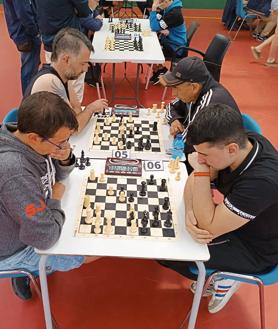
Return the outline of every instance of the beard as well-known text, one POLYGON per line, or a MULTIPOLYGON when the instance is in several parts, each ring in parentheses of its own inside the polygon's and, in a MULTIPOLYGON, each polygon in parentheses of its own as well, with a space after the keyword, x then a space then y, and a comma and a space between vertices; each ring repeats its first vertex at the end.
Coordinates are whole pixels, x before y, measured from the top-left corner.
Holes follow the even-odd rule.
POLYGON ((67 71, 66 73, 65 71, 65 76, 67 80, 74 80, 78 79, 78 77, 83 73, 80 73, 78 74, 72 71, 67 71))

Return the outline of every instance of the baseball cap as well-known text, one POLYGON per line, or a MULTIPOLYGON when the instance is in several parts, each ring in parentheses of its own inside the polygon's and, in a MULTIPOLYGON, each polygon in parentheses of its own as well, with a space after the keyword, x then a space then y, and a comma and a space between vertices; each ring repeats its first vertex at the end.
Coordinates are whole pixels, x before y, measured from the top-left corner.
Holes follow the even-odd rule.
POLYGON ((193 82, 200 83, 204 84, 208 79, 210 75, 202 59, 198 57, 187 57, 181 60, 180 60, 171 72, 169 71, 165 74, 161 76, 161 78, 167 86, 173 86, 178 85, 184 82, 193 82))

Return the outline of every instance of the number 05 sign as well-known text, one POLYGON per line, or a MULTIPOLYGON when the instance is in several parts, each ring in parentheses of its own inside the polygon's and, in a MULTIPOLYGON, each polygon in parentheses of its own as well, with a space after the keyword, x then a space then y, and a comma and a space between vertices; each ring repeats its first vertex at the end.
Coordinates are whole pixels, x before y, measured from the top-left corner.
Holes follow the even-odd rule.
POLYGON ((150 160, 148 161, 144 161, 144 167, 145 171, 162 171, 164 170, 164 166, 163 161, 158 161, 150 160))

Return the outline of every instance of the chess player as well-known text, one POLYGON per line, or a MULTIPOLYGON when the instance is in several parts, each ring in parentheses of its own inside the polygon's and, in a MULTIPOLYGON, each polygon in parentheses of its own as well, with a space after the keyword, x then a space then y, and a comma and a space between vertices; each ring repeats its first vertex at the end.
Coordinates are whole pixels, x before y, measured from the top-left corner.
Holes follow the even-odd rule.
MULTIPOLYGON (((78 123, 75 115, 70 106, 59 96, 46 91, 36 93, 24 99, 19 108, 17 126, 3 125, 0 129, 0 193, 1 197, 0 218, 1 223, 0 238, 0 270, 25 269, 32 272, 38 271, 40 256, 34 252, 34 248, 45 250, 54 245, 60 236, 65 219, 65 215, 61 207, 61 200, 65 190, 65 186, 60 181, 66 178, 74 168, 75 158, 71 151, 70 145, 68 141, 70 137, 78 128, 78 123)), ((50 256, 47 261, 47 272, 51 273, 55 271, 67 271, 78 267, 85 263, 96 259, 81 256, 50 256)), ((17 296, 24 300, 32 298, 29 279, 24 277, 12 278, 12 286, 17 296)))
MULTIPOLYGON (((226 105, 220 104, 212 104, 197 113, 195 118, 188 127, 187 142, 194 147, 195 152, 190 155, 189 160, 194 170, 187 180, 184 195, 186 211, 186 224, 187 230, 196 241, 208 244, 210 259, 205 264, 207 268, 238 273, 261 273, 269 270, 278 264, 278 199, 278 152, 267 139, 257 133, 244 131, 242 116, 238 111, 226 105), (216 203, 212 197, 211 188, 212 182, 224 196, 223 202, 216 203)), ((213 294, 208 306, 209 313, 215 313, 221 310, 239 287, 239 282, 232 280, 223 280, 219 279, 210 288, 206 294, 213 294)), ((160 263, 190 278, 195 278, 189 270, 189 263, 179 262, 164 262, 160 263)), ((195 291, 195 283, 191 288, 195 291)))
MULTIPOLYGON (((219 103, 226 104, 239 111, 239 109, 233 97, 225 87, 218 82, 214 80, 201 59, 197 57, 187 57, 178 62, 178 63, 172 72, 168 72, 160 77, 160 82, 163 86, 172 87, 172 93, 175 98, 171 103, 166 106, 166 118, 170 126, 170 132, 172 136, 176 136, 178 134, 182 134, 183 139, 185 142, 189 124, 193 121, 196 114, 204 109, 210 104, 219 103)), ((186 145, 185 150, 186 155, 194 149, 191 147, 186 145)), ((187 170, 191 172, 190 166, 187 166, 187 170)))
POLYGON ((41 91, 49 91, 57 94, 70 105, 76 114, 79 126, 79 132, 83 129, 93 114, 97 112, 102 112, 108 105, 108 101, 105 99, 100 99, 93 102, 86 106, 82 111, 81 104, 78 100, 74 89, 72 85, 72 81, 79 77, 83 73, 87 71, 89 63, 91 51, 93 51, 92 45, 88 38, 81 32, 75 29, 69 28, 65 28, 57 34, 53 42, 53 49, 51 57, 51 64, 43 67, 32 80, 26 91, 25 96, 41 91))

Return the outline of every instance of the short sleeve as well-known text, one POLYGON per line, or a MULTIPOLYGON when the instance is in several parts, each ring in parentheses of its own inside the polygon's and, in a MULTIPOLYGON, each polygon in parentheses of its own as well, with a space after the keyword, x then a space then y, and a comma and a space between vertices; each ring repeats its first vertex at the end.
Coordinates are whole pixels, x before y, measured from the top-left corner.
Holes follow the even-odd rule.
POLYGON ((252 179, 252 181, 244 179, 236 183, 235 183, 231 191, 225 196, 224 201, 225 206, 231 211, 237 215, 241 217, 246 219, 251 220, 258 216, 262 212, 277 201, 277 197, 278 193, 277 188, 270 182, 266 180, 260 179, 252 179))
POLYGON ((35 82, 32 88, 31 94, 42 91, 46 91, 51 92, 59 96, 66 102, 70 105, 70 103, 64 86, 59 78, 53 74, 45 74, 41 76, 35 81, 35 82))
POLYGON ((164 29, 169 28, 175 27, 180 25, 184 23, 184 20, 181 12, 181 8, 174 8, 174 9, 169 12, 170 13, 165 14, 161 21, 160 20, 160 25, 163 24, 162 28, 164 29), (163 20, 163 23, 162 22, 163 20))

